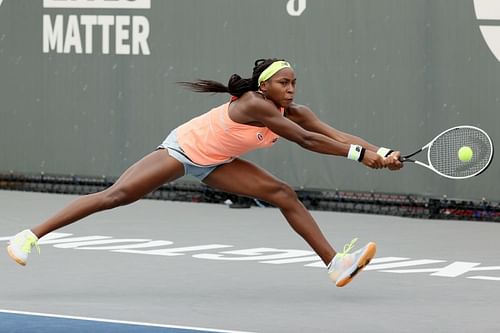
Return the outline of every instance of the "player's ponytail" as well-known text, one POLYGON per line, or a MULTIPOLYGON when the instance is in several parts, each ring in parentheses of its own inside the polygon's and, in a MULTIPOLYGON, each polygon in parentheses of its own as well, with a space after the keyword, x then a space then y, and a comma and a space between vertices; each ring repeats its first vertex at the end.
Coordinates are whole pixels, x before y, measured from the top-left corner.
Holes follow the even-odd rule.
POLYGON ((258 78, 263 71, 274 62, 282 59, 259 59, 255 61, 252 76, 251 78, 243 78, 237 74, 233 74, 229 79, 227 86, 217 81, 200 79, 193 82, 177 82, 180 84, 190 90, 195 92, 210 93, 228 93, 234 96, 239 97, 248 91, 258 91, 258 78))

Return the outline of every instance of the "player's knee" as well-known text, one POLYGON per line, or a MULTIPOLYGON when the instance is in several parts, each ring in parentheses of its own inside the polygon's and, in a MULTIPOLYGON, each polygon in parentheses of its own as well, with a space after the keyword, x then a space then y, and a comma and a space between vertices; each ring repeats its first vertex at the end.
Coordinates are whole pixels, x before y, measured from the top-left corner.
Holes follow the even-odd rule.
POLYGON ((107 190, 103 192, 103 200, 102 204, 104 209, 110 209, 121 206, 129 204, 137 200, 131 191, 130 191, 125 188, 121 187, 115 188, 112 187, 107 190))
POLYGON ((285 183, 278 183, 275 188, 271 193, 272 193, 271 203, 277 206, 277 207, 284 208, 295 203, 298 199, 297 192, 296 194, 295 190, 285 183))

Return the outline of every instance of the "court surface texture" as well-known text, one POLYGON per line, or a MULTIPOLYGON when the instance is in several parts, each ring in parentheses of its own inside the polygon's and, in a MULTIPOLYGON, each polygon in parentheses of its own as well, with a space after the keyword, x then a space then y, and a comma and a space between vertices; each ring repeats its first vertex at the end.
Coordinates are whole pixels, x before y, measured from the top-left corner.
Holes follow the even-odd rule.
POLYGON ((329 280, 324 266, 302 239, 292 231, 276 208, 231 209, 224 205, 144 200, 128 206, 96 214, 48 235, 40 243, 41 254, 32 251, 26 268, 15 264, 6 253, 7 238, 19 231, 35 225, 71 201, 76 196, 7 191, 0 191, 0 243, 3 253, 0 258, 0 332, 341 332, 500 332, 500 223, 412 219, 388 216, 312 211, 313 215, 329 240, 339 250, 354 237, 359 237, 358 247, 369 241, 377 242, 379 252, 371 264, 346 287, 338 288, 329 280))

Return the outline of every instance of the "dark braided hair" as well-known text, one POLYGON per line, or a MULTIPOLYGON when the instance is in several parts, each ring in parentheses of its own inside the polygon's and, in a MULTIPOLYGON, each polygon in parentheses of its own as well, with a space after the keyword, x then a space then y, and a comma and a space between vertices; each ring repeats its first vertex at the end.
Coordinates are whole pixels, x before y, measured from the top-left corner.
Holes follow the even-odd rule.
POLYGON ((237 74, 232 75, 229 80, 227 86, 217 81, 200 79, 193 82, 177 82, 181 85, 195 92, 210 93, 228 93, 234 96, 239 97, 248 91, 258 91, 258 79, 261 73, 275 61, 283 60, 284 59, 271 58, 269 59, 259 59, 255 61, 253 71, 252 77, 247 79, 241 78, 241 76, 237 74))

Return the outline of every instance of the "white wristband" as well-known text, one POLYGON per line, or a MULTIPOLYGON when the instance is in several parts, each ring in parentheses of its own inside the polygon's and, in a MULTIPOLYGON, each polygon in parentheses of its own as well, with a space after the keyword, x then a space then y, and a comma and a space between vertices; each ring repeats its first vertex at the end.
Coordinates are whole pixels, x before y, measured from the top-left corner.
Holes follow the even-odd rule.
POLYGON ((393 151, 394 150, 392 150, 384 147, 380 147, 377 151, 377 154, 385 158, 386 157, 390 155, 393 151))
POLYGON ((347 157, 348 159, 358 161, 362 161, 364 154, 365 149, 362 146, 358 145, 351 144, 350 147, 347 157))

